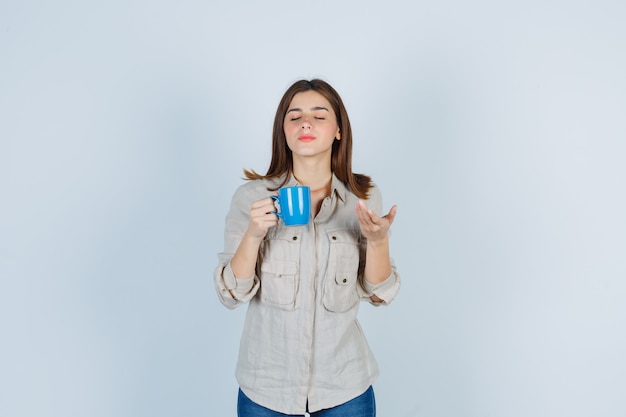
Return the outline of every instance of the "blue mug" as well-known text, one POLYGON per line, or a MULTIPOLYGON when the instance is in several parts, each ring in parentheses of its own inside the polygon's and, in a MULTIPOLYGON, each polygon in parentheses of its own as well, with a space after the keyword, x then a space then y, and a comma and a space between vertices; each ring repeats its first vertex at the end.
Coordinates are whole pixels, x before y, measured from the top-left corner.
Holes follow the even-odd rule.
POLYGON ((307 186, 298 186, 294 187, 286 187, 279 189, 279 196, 271 196, 278 204, 280 210, 272 213, 283 219, 285 226, 298 226, 308 224, 310 216, 310 188, 307 186))

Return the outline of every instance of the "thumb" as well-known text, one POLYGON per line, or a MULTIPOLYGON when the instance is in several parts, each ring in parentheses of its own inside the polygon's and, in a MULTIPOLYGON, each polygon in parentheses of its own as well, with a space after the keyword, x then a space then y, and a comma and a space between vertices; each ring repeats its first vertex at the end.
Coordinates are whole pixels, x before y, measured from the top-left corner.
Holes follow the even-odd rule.
POLYGON ((391 225, 393 222, 395 218, 397 210, 397 205, 395 205, 390 209, 389 213, 384 216, 383 217, 387 219, 389 221, 389 225, 391 225))

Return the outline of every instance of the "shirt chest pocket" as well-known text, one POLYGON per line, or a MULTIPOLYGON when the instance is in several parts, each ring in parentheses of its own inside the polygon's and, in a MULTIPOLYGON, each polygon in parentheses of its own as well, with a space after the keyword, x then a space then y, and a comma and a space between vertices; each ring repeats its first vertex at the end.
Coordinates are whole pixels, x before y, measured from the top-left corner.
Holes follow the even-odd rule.
POLYGON ((359 297, 357 289, 361 267, 361 249, 359 232, 352 229, 340 229, 328 231, 327 235, 329 240, 329 261, 327 271, 324 282, 324 289, 323 304, 326 309, 333 312, 344 312, 349 310, 359 301, 359 297))
POLYGON ((269 236, 264 243, 262 259, 259 270, 261 285, 260 295, 263 302, 285 310, 292 310, 296 308, 296 304, 300 281, 298 268, 299 262, 301 233, 283 230, 269 236))
POLYGON ((278 261, 265 259, 261 267, 261 297, 264 302, 271 304, 284 309, 291 309, 295 308, 296 295, 298 290, 298 281, 297 266, 295 262, 283 261, 278 261))

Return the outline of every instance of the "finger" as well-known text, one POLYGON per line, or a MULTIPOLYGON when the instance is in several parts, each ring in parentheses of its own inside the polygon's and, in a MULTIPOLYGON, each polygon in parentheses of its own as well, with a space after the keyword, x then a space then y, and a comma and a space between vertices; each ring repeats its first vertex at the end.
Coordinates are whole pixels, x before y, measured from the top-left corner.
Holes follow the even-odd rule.
POLYGON ((278 222, 278 217, 276 214, 272 213, 267 213, 263 218, 264 223, 265 223, 271 226, 276 225, 278 222))
POLYGON ((251 218, 262 218, 275 211, 275 208, 274 208, 270 206, 264 206, 266 207, 262 207, 252 210, 250 214, 251 218))
POLYGON ((263 214, 274 212, 278 209, 277 208, 273 200, 269 199, 268 200, 263 202, 263 203, 259 202, 259 203, 253 210, 256 212, 263 214))
POLYGON ((390 226, 392 224, 395 218, 397 211, 397 205, 394 205, 390 210, 388 214, 383 217, 388 220, 390 226))
POLYGON ((372 222, 371 217, 368 210, 363 201, 359 200, 357 203, 356 210, 357 218, 361 224, 366 225, 372 225, 372 222))
POLYGON ((372 222, 373 223, 377 225, 381 225, 379 224, 383 223, 383 218, 377 215, 372 209, 368 210, 368 214, 372 222))
POLYGON ((373 210, 369 209, 365 210, 365 215, 369 222, 374 225, 379 225, 383 222, 381 217, 376 214, 373 210))
POLYGON ((267 206, 273 206, 274 200, 269 197, 267 197, 260 200, 254 202, 251 207, 253 209, 259 208, 267 206))
POLYGON ((258 227, 266 230, 273 226, 275 226, 278 222, 278 218, 276 215, 272 214, 264 214, 263 216, 257 217, 254 221, 254 222, 257 226, 258 227))

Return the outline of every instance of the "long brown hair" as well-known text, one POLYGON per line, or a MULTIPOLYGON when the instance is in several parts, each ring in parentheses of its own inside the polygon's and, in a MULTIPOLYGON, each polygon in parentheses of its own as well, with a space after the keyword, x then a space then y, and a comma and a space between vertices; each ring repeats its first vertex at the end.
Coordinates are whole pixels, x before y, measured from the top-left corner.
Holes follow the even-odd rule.
POLYGON ((331 164, 331 170, 345 186, 358 197, 364 199, 368 198, 368 191, 373 185, 370 177, 362 174, 356 174, 352 172, 352 132, 348 115, 340 96, 334 88, 325 81, 318 79, 311 80, 300 80, 291 85, 284 94, 278 106, 274 120, 272 138, 272 158, 266 174, 261 175, 252 170, 244 170, 245 179, 249 180, 264 179, 276 179, 284 175, 284 179, 277 189, 283 186, 288 180, 293 171, 293 160, 292 151, 288 148, 283 126, 285 115, 294 96, 299 93, 313 90, 319 93, 327 99, 331 105, 337 118, 337 122, 341 136, 341 140, 335 140, 332 147, 331 164))

